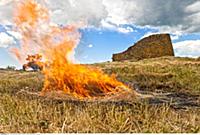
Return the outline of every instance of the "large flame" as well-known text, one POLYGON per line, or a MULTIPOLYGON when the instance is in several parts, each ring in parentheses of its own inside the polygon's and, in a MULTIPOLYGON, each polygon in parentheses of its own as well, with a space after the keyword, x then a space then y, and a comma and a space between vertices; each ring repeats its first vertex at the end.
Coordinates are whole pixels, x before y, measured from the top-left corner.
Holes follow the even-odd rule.
POLYGON ((128 90, 128 88, 122 83, 116 80, 114 76, 109 76, 103 73, 101 70, 87 66, 85 66, 78 64, 74 64, 72 56, 75 49, 79 41, 80 35, 78 31, 75 26, 59 26, 51 23, 48 9, 37 2, 33 0, 25 0, 17 3, 17 7, 14 15, 14 19, 16 26, 16 30, 20 32, 23 38, 22 39, 20 48, 14 48, 11 50, 15 55, 19 61, 23 61, 24 57, 25 59, 28 54, 33 54, 37 53, 42 54, 46 63, 48 63, 48 67, 43 70, 45 76, 45 80, 44 87, 42 93, 54 90, 61 91, 79 98, 84 97, 90 97, 104 95, 118 92, 125 89, 128 90))

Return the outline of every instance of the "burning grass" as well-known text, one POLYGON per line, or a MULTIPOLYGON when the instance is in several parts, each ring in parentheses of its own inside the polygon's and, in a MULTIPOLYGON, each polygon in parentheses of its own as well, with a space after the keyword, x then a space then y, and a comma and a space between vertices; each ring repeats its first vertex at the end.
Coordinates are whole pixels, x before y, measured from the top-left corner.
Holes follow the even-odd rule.
POLYGON ((52 22, 50 21, 48 9, 39 3, 33 0, 25 0, 18 3, 15 13, 14 20, 16 24, 16 30, 22 34, 21 48, 12 48, 11 50, 16 57, 19 61, 23 61, 24 56, 25 56, 29 53, 37 53, 41 54, 44 58, 43 62, 33 61, 37 55, 30 55, 29 63, 23 67, 39 65, 38 67, 44 67, 42 65, 49 65, 42 68, 45 76, 44 86, 42 91, 42 95, 45 95, 46 92, 51 92, 52 90, 61 91, 67 94, 77 98, 89 98, 108 95, 125 91, 131 91, 126 85, 120 82, 116 79, 114 75, 109 76, 105 74, 100 70, 93 68, 74 63, 72 58, 74 50, 79 42, 80 34, 75 26, 64 26, 52 25, 52 22))

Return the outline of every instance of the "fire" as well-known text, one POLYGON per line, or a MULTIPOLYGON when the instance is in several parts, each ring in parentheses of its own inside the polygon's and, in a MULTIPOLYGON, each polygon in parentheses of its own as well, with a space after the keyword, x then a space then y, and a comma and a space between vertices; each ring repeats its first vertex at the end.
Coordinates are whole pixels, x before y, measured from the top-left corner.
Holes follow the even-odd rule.
MULTIPOLYGON (((12 51, 19 60, 20 60, 29 54, 37 53, 42 54, 46 63, 48 63, 48 65, 43 71, 45 78, 44 86, 42 92, 45 93, 51 91, 62 91, 67 94, 80 98, 87 97, 99 96, 119 92, 123 90, 129 90, 127 86, 117 80, 114 75, 110 76, 104 74, 101 70, 87 66, 84 66, 80 64, 74 64, 72 57, 72 55, 78 43, 80 38, 80 34, 75 26, 59 26, 51 23, 49 15, 48 9, 37 2, 33 0, 24 0, 24 1, 17 3, 17 7, 14 15, 14 19, 16 26, 16 30, 20 32, 22 36, 21 47, 19 48, 13 48, 12 51)), ((33 59, 33 56, 29 57, 33 59)))
POLYGON ((23 65, 23 69, 25 72, 28 68, 32 68, 34 71, 43 70, 45 66, 45 64, 46 63, 42 62, 42 55, 38 54, 34 54, 36 55, 28 55, 28 58, 27 56, 26 61, 28 61, 28 63, 23 65))

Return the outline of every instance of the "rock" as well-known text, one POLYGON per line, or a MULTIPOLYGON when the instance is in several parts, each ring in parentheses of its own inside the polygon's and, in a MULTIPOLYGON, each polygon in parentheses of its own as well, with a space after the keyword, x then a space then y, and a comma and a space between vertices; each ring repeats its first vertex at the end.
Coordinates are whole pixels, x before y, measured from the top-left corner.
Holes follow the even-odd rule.
POLYGON ((125 51, 121 53, 115 54, 113 54, 112 60, 115 61, 122 61, 129 60, 136 61, 144 59, 160 57, 165 56, 174 56, 174 52, 170 36, 169 34, 155 34, 157 35, 152 35, 141 40, 137 42, 137 43, 130 47, 125 51))

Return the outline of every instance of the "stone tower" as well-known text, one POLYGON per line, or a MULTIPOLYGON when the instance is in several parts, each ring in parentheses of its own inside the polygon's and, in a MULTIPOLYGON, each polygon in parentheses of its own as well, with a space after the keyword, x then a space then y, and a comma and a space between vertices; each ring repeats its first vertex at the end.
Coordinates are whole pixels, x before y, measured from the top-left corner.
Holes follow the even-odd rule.
POLYGON ((121 53, 115 54, 113 54, 113 58, 112 56, 113 61, 118 61, 131 60, 135 61, 144 59, 160 57, 165 56, 174 56, 174 52, 170 36, 169 34, 155 34, 157 35, 152 35, 141 40, 137 42, 137 43, 130 47, 125 51, 121 53))

